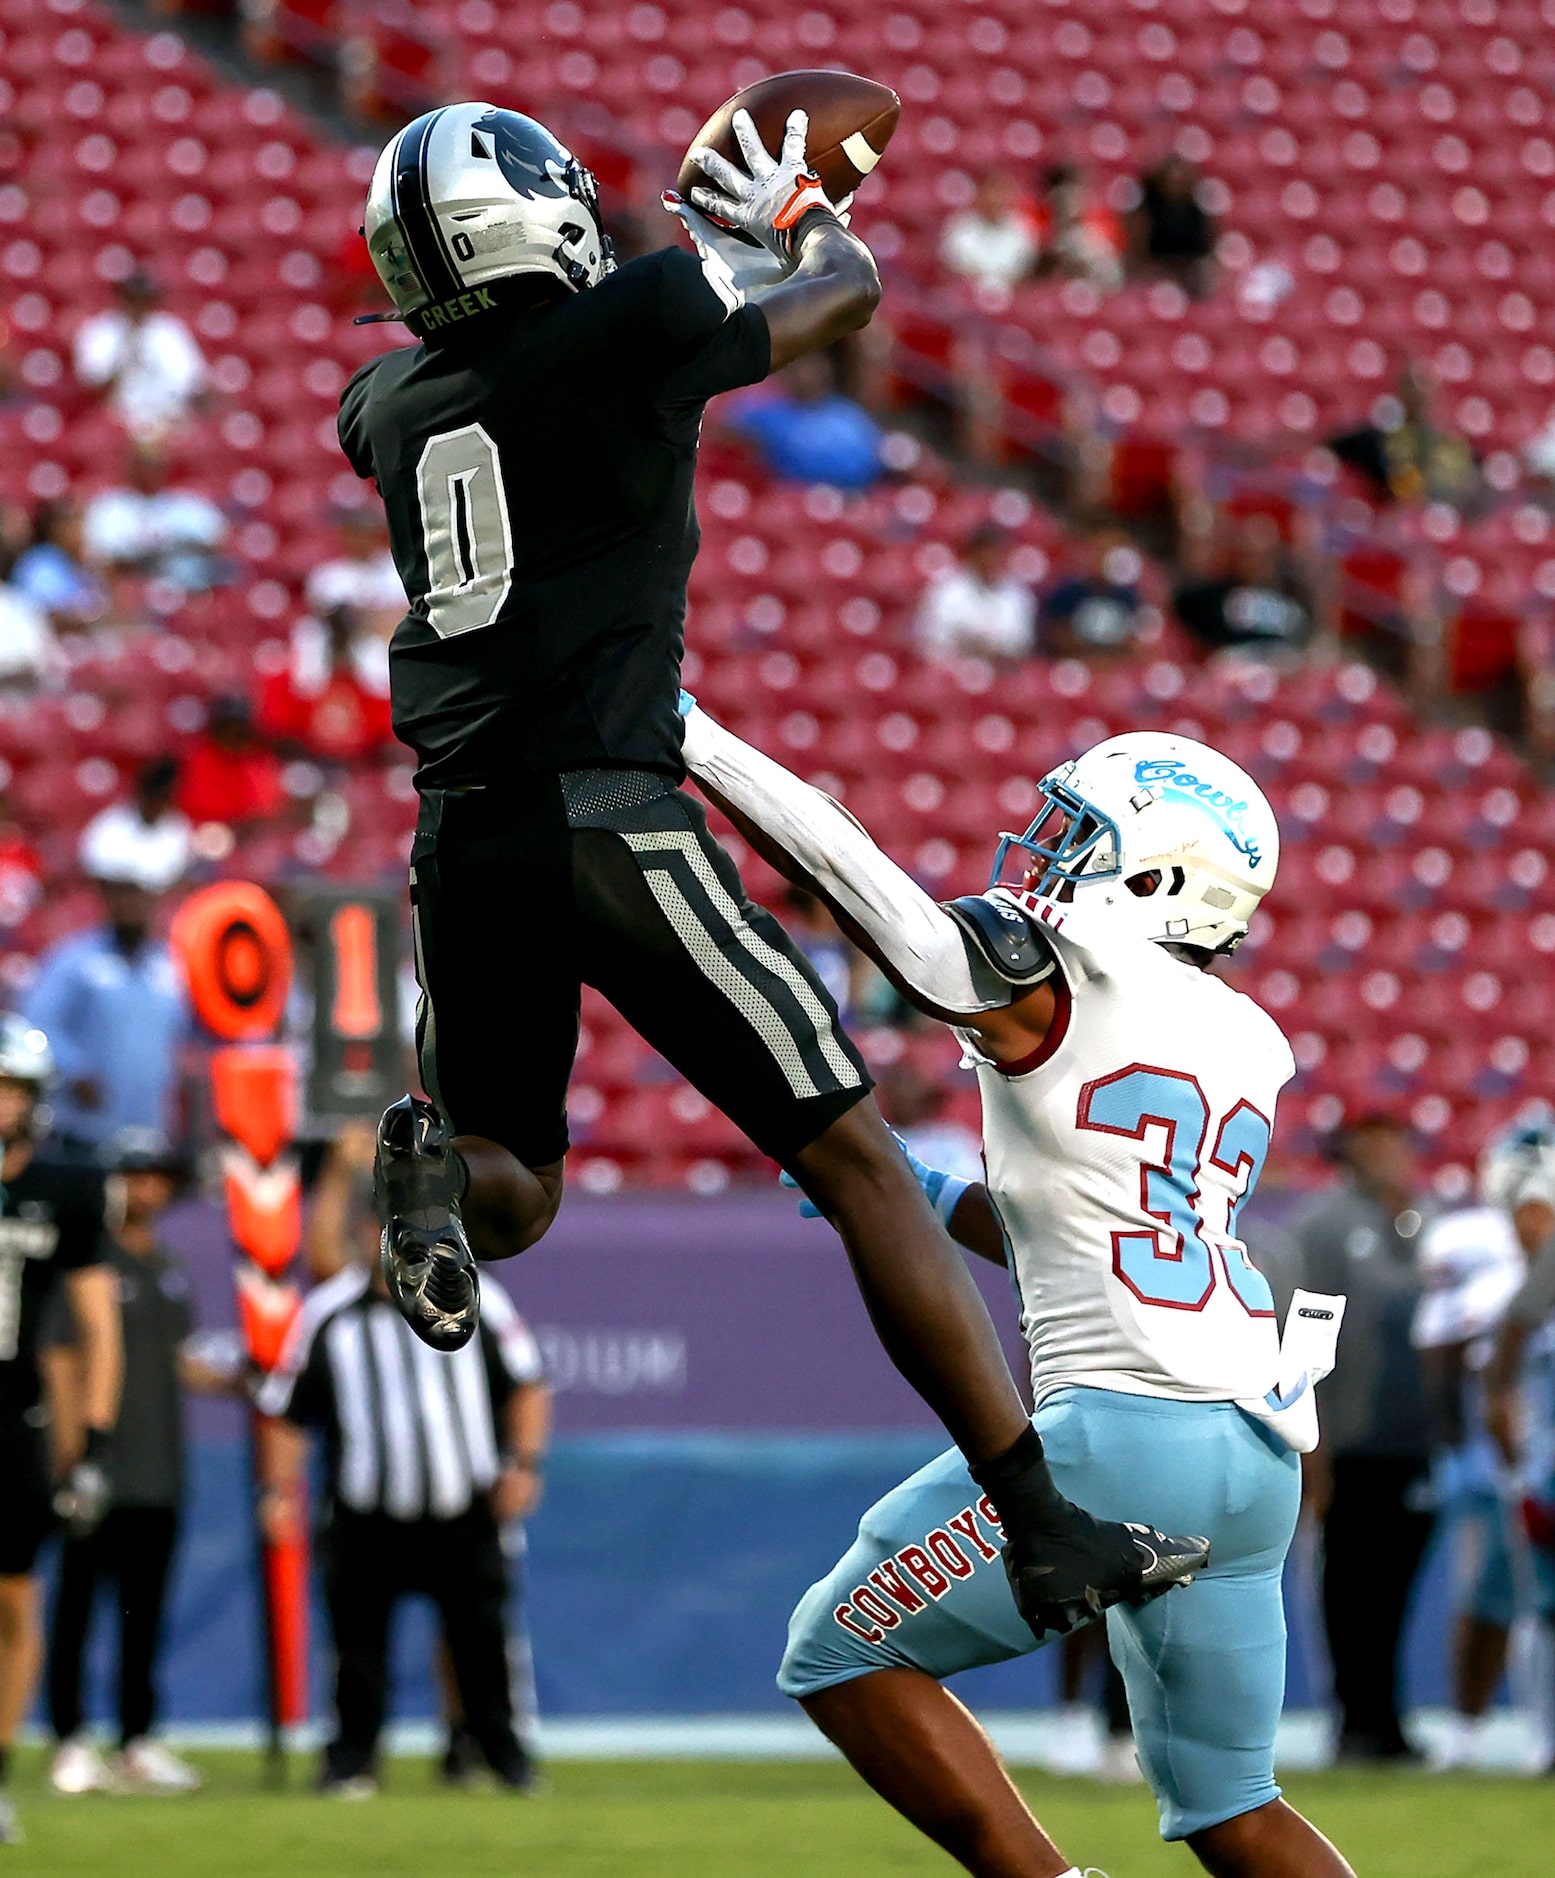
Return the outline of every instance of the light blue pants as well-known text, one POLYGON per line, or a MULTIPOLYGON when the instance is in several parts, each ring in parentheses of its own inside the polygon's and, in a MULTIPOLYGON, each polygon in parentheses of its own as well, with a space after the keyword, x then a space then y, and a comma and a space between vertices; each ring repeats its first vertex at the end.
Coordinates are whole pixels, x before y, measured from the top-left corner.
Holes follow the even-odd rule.
MULTIPOLYGON (((1274 1436, 1229 1403, 1204 1404, 1072 1388, 1047 1400, 1034 1418, 1059 1489, 1101 1518, 1145 1520, 1167 1531, 1208 1536, 1212 1563, 1190 1588, 1174 1590, 1140 1609, 1118 1607, 1107 1614, 1109 1645, 1126 1683, 1140 1761, 1158 1802, 1162 1837, 1178 1840, 1278 1798, 1272 1751, 1283 1698, 1286 1638, 1280 1580, 1301 1497, 1299 1462, 1274 1436)), ((884 1667, 913 1667, 937 1677, 1027 1654, 1038 1646, 1015 1607, 999 1554, 1001 1529, 954 1449, 919 1471, 864 1514, 855 1543, 830 1575, 807 1591, 792 1617, 778 1687, 797 1699, 884 1667)))

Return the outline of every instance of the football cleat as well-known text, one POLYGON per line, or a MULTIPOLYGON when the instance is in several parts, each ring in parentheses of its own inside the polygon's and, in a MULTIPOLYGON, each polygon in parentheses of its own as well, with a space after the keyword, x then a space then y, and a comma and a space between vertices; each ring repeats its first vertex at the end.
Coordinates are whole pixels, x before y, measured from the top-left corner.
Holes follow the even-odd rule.
POLYGON ((1203 1537, 1168 1535, 1148 1525, 1097 1520, 1077 1507, 1068 1506, 1069 1519, 1031 1533, 1009 1536, 1004 1551, 1004 1563, 1017 1604, 1039 1641, 1069 1633, 1120 1603, 1140 1605, 1189 1582, 1209 1563, 1210 1545, 1203 1537))
POLYGON ((379 1125, 374 1178, 375 1195, 382 1224, 381 1255, 382 1272, 391 1300, 422 1341, 440 1351, 454 1351, 469 1342, 478 1328, 480 1299, 478 1269, 466 1237, 459 1210, 465 1173, 437 1111, 426 1101, 408 1095, 386 1109, 379 1125))

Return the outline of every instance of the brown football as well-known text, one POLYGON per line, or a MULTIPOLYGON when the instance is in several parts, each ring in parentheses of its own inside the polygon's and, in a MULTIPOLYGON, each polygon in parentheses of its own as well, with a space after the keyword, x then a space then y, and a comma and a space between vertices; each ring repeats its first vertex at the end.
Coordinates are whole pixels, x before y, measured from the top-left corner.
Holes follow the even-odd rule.
MULTIPOLYGON (((772 76, 744 88, 712 115, 691 143, 713 149, 743 169, 745 164, 731 125, 735 110, 748 110, 768 150, 777 155, 789 114, 800 107, 810 114, 806 156, 833 203, 854 192, 875 167, 888 144, 900 117, 901 102, 897 92, 875 81, 835 70, 800 70, 772 76)), ((681 167, 676 186, 684 197, 694 185, 709 181, 688 155, 681 167)))

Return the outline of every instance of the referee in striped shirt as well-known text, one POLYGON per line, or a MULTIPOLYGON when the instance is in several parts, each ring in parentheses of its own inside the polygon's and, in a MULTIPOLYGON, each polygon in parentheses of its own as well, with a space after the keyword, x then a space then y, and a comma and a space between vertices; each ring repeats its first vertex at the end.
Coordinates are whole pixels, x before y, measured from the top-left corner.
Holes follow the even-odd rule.
POLYGON ((301 1516, 308 1429, 323 1435, 328 1482, 316 1536, 336 1652, 336 1734, 326 1750, 320 1786, 342 1797, 364 1797, 376 1790, 377 1747, 386 1705, 388 1632, 393 1609, 403 1595, 423 1592, 438 1608, 466 1730, 500 1783, 516 1789, 530 1785, 532 1766, 514 1731, 507 1634, 508 1569, 498 1522, 526 1510, 535 1501, 546 1415, 541 1360, 534 1339, 499 1287, 490 1287, 478 1338, 454 1353, 437 1353, 419 1341, 389 1300, 373 1263, 353 1262, 308 1294, 280 1366, 262 1385, 258 1407, 277 1420, 264 1447, 265 1526, 277 1534, 301 1516))

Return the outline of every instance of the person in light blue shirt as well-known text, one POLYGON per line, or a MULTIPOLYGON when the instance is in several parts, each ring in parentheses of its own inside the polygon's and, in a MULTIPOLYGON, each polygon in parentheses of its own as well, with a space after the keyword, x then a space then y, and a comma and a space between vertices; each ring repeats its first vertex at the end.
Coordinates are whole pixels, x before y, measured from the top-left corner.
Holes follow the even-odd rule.
POLYGON ((32 543, 17 559, 9 583, 49 614, 56 626, 65 629, 89 626, 103 618, 108 608, 107 588, 86 559, 81 505, 69 498, 41 502, 35 516, 32 543))
POLYGON ((779 394, 749 402, 732 421, 736 431, 752 440, 768 468, 781 479, 854 490, 870 487, 882 475, 881 429, 861 406, 837 391, 832 364, 823 354, 807 354, 782 370, 779 394))
POLYGON ((56 1133, 69 1145, 94 1150, 126 1128, 153 1128, 172 1138, 177 1129, 176 1099, 180 1052, 190 1026, 185 986, 166 945, 151 935, 156 899, 143 886, 128 880, 100 880, 105 916, 103 924, 62 940, 45 953, 24 1002, 24 1015, 50 1038, 59 1073, 51 1096, 56 1133))

